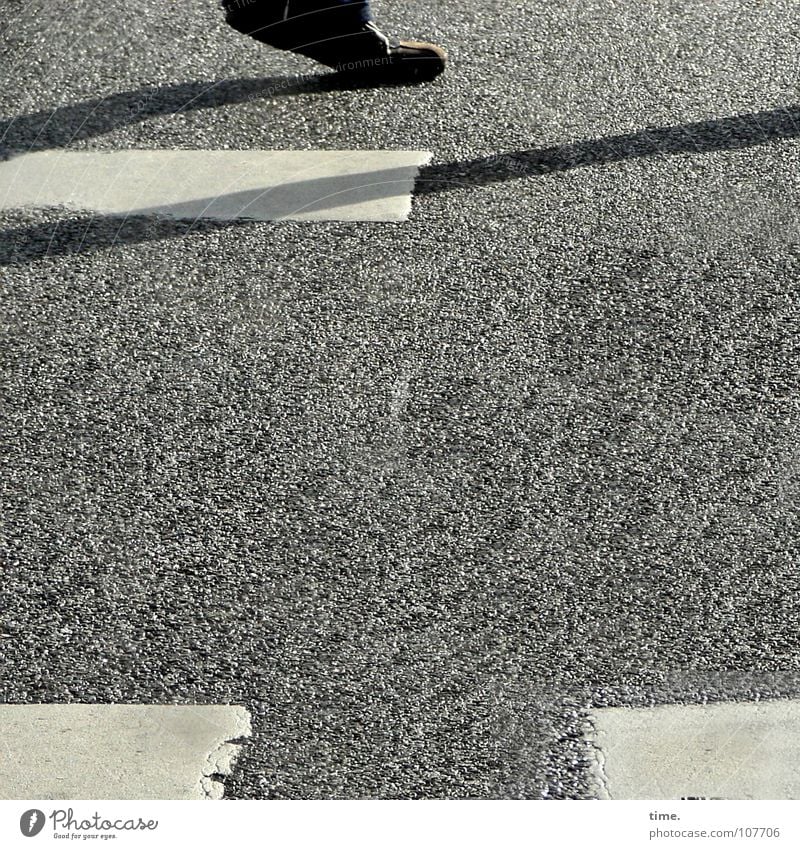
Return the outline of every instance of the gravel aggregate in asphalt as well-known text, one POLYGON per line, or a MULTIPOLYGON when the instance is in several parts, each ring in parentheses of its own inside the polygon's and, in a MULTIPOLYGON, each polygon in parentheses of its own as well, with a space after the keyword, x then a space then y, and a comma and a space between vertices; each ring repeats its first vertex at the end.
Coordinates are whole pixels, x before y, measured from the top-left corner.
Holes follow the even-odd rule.
POLYGON ((121 222, 53 210, 8 212, 0 221, 3 587, 0 591, 0 697, 7 702, 233 702, 251 710, 254 734, 226 791, 234 798, 426 797, 580 798, 589 794, 590 759, 581 734, 589 706, 753 699, 798 694, 798 569, 800 236, 798 229, 797 6, 786 2, 449 2, 376 5, 390 31, 441 39, 453 57, 446 77, 418 89, 344 90, 309 61, 267 50, 227 30, 213 2, 0 0, 6 56, 0 150, 146 148, 431 149, 410 220, 402 224, 121 222), (699 138, 697 150, 680 141, 685 127, 699 138))

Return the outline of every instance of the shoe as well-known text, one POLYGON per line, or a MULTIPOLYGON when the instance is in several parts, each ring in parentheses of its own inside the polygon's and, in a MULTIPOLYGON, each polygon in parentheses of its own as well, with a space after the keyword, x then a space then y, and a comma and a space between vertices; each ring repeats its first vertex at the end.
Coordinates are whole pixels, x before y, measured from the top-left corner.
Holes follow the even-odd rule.
POLYGON ((430 81, 445 70, 448 55, 443 48, 432 43, 391 39, 384 35, 372 21, 363 25, 359 31, 336 40, 337 53, 330 55, 324 55, 317 51, 318 55, 313 57, 336 70, 341 76, 366 84, 411 84, 430 81))
POLYGON ((286 0, 285 6, 262 4, 249 0, 223 0, 227 22, 235 29, 273 47, 304 55, 338 71, 340 76, 359 85, 410 84, 431 80, 444 71, 448 55, 440 46, 426 42, 393 40, 384 35, 372 21, 362 22, 361 11, 363 5, 357 2, 326 4, 317 0, 286 0), (269 15, 264 14, 263 5, 268 5, 269 15))

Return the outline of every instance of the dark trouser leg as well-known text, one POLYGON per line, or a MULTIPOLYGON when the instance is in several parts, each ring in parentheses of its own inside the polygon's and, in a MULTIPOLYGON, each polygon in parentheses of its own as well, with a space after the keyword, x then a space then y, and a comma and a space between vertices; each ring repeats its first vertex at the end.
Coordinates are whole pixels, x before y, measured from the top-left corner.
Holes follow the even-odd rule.
POLYGON ((384 48, 371 33, 366 35, 362 33, 364 23, 372 19, 368 0, 223 0, 227 22, 237 30, 271 46, 303 54, 330 66, 334 66, 352 59, 377 57, 384 48))

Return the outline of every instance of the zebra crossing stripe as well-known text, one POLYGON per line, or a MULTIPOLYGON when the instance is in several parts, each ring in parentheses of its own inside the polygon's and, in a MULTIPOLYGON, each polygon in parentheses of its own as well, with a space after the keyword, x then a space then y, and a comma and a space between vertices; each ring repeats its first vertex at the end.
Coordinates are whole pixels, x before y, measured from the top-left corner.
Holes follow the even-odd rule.
POLYGON ((249 714, 243 707, 223 705, 45 704, 27 705, 0 705, 0 747, 4 767, 0 771, 0 797, 7 800, 28 799, 164 799, 168 800, 221 799, 224 787, 219 778, 230 773, 244 739, 251 734, 249 714))
POLYGON ((432 155, 426 151, 359 150, 349 151, 210 150, 133 150, 98 152, 60 150, 22 154, 0 163, 0 209, 61 207, 112 216, 160 215, 177 219, 341 221, 403 221, 409 216, 415 179, 420 166, 430 161, 432 155))
POLYGON ((771 800, 800 799, 800 700, 779 700, 747 703, 733 702, 699 705, 671 705, 648 708, 619 708, 597 709, 592 713, 589 739, 595 753, 596 792, 600 798, 670 800, 686 799, 771 800))

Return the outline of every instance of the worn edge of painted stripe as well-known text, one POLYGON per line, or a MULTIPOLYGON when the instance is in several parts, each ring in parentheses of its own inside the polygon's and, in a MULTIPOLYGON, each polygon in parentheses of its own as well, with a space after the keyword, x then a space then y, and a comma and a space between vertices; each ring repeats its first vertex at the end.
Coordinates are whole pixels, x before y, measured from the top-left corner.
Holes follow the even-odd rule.
POLYGON ((418 170, 432 159, 431 151, 387 150, 145 150, 133 149, 109 151, 42 151, 20 154, 0 163, 0 209, 37 208, 63 208, 75 212, 88 212, 108 217, 159 216, 183 220, 271 221, 276 220, 322 221, 403 221, 409 216, 418 170))
POLYGON ((665 704, 646 707, 597 708, 589 713, 584 726, 584 736, 591 753, 589 774, 591 789, 598 799, 724 799, 735 800, 758 799, 800 800, 800 732, 800 700, 784 698, 748 701, 734 700, 695 704, 665 704), (641 775, 643 764, 652 759, 653 751, 660 741, 673 742, 665 731, 685 730, 683 745, 659 765, 652 764, 646 776, 641 775), (719 776, 720 765, 730 760, 730 770, 719 776), (676 790, 675 779, 683 777, 684 791, 676 790), (644 786, 649 790, 645 797, 637 795, 644 786), (630 775, 638 775, 633 791, 630 775), (663 788, 672 786, 673 792, 665 793, 663 788), (658 776, 663 778, 664 786, 659 786, 658 776), (709 737, 715 744, 709 748, 709 737), (697 746, 702 739, 706 746, 697 746))
POLYGON ((52 703, 48 704, 0 704, 0 743, 6 757, 0 784, 5 799, 223 799, 223 779, 230 774, 252 729, 250 715, 244 707, 233 705, 52 703), (103 764, 103 755, 110 759, 128 756, 126 761, 103 764), (96 731, 106 720, 105 735, 96 731), (151 793, 150 779, 159 790, 151 793), (86 792, 93 785, 103 791, 86 792))

